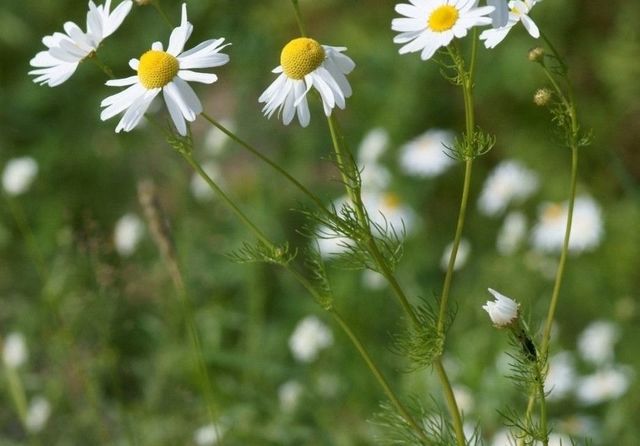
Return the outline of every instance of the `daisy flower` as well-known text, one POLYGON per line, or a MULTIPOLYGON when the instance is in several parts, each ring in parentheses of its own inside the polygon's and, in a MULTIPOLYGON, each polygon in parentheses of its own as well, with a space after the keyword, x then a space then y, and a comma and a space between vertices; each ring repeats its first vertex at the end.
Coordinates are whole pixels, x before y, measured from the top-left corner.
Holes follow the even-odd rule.
MULTIPOLYGON (((454 264, 454 271, 457 271, 464 267, 469 257, 471 250, 471 246, 469 241, 463 238, 460 242, 456 256, 454 264)), ((446 272, 448 268, 449 262, 452 254, 453 248, 453 240, 444 248, 442 256, 440 262, 440 266, 442 270, 446 272)))
POLYGON ((60 85, 72 76, 80 62, 97 50, 101 42, 116 31, 120 26, 132 8, 132 0, 125 0, 110 13, 111 0, 107 0, 104 5, 97 6, 89 0, 87 18, 87 31, 83 32, 79 26, 69 21, 64 24, 64 33, 57 32, 42 39, 48 50, 39 52, 30 62, 31 66, 36 67, 28 74, 36 76, 33 82, 52 87, 60 85))
POLYGON ((444 152, 450 147, 453 147, 454 139, 453 133, 446 130, 436 129, 432 129, 415 138, 402 146, 400 150, 399 164, 406 174, 413 176, 426 178, 438 176, 449 168, 455 161, 444 152))
MULTIPOLYGON (((589 196, 576 197, 569 244, 569 252, 578 253, 595 249, 600 243, 604 232, 600 206, 589 196)), ((545 252, 558 252, 562 249, 568 213, 568 205, 566 202, 561 204, 555 203, 546 203, 541 206, 538 221, 532 230, 531 243, 537 250, 545 252)))
POLYGON ((292 353, 296 360, 307 363, 315 361, 321 351, 329 347, 333 344, 333 335, 331 330, 321 320, 314 316, 308 316, 301 320, 297 325, 289 339, 289 346, 292 353))
POLYGON ((395 6, 395 11, 405 17, 393 19, 392 24, 392 30, 400 32, 394 39, 394 43, 405 44, 399 49, 400 54, 415 52, 421 52, 421 60, 429 60, 440 47, 448 46, 454 37, 461 38, 466 36, 469 29, 475 26, 488 25, 493 21, 487 15, 494 11, 494 6, 476 7, 477 1, 471 0, 411 0, 411 4, 402 3, 395 6))
POLYGON ((527 223, 525 215, 521 212, 517 211, 512 211, 506 217, 497 237, 496 245, 498 253, 504 256, 513 254, 518 248, 520 244, 526 235, 527 227, 527 223))
POLYGON ((579 402, 586 406, 594 405, 619 398, 626 393, 631 383, 631 373, 626 367, 610 366, 597 371, 593 374, 581 378, 577 381, 576 390, 576 396, 579 402))
POLYGON ((107 81, 108 86, 129 87, 124 90, 103 100, 100 106, 104 108, 101 114, 101 120, 107 120, 120 113, 124 113, 116 128, 116 134, 122 130, 129 132, 137 126, 156 96, 162 92, 166 104, 173 122, 181 135, 185 136, 187 132, 186 121, 193 122, 203 109, 200 101, 187 81, 211 84, 217 80, 216 74, 197 72, 190 69, 210 68, 225 65, 229 60, 229 56, 219 52, 230 44, 224 44, 224 38, 206 40, 188 51, 183 51, 186 42, 192 33, 193 27, 187 19, 186 4, 182 3, 182 23, 172 31, 167 50, 164 52, 162 42, 153 42, 152 49, 146 52, 138 59, 132 59, 128 64, 138 74, 126 78, 107 81))
POLYGON ((499 44, 507 35, 511 29, 520 21, 527 31, 532 37, 537 39, 540 35, 539 29, 529 16, 530 11, 539 0, 525 0, 521 1, 509 1, 508 5, 509 9, 507 24, 497 26, 494 21, 494 28, 483 31, 480 36, 480 39, 483 40, 486 48, 493 48, 499 44))
POLYGON ((501 214, 511 202, 522 201, 529 197, 537 190, 539 183, 537 174, 533 171, 528 169, 518 161, 512 160, 508 160, 499 164, 490 175, 485 183, 478 202, 479 209, 484 215, 491 216, 495 216, 501 214))
POLYGON ((322 45, 312 38, 301 37, 292 40, 281 50, 280 65, 274 69, 273 73, 279 74, 275 81, 267 88, 259 98, 259 103, 264 103, 263 112, 269 119, 277 110, 279 116, 281 112, 283 122, 286 126, 291 122, 296 114, 301 125, 305 127, 309 124, 310 116, 306 95, 312 87, 318 91, 322 100, 325 115, 330 116, 332 111, 335 106, 343 110, 346 106, 345 99, 351 95, 352 89, 346 77, 355 67, 355 63, 347 56, 341 53, 347 48, 322 45))

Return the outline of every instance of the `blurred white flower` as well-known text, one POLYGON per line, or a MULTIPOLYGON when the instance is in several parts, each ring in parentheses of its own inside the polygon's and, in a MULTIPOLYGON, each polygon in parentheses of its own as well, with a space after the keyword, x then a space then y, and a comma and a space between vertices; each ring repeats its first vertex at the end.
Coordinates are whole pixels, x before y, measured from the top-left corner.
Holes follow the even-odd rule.
MULTIPOLYGON (((214 197, 215 193, 201 176, 197 173, 193 173, 190 185, 191 192, 196 199, 200 201, 205 201, 214 197)), ((203 169, 219 186, 224 184, 223 176, 219 166, 216 162, 211 161, 207 161, 202 164, 203 169)))
POLYGON ((387 131, 382 128, 373 128, 363 137, 358 150, 358 158, 359 164, 367 165, 373 163, 377 163, 380 157, 385 151, 389 142, 389 136, 387 131))
POLYGON ((481 213, 490 216, 495 216, 501 214, 507 207, 510 203, 524 200, 534 193, 537 189, 539 184, 538 177, 536 173, 528 169, 519 162, 514 160, 508 160, 502 162, 497 166, 486 180, 478 202, 478 207, 481 213))
POLYGON ((619 367, 609 367, 579 379, 576 386, 576 396, 579 402, 587 406, 599 404, 611 400, 616 399, 625 394, 629 387, 630 383, 630 372, 626 369, 619 367))
POLYGON ((491 442, 491 446, 514 446, 516 443, 512 434, 508 429, 501 429, 494 435, 491 442))
POLYGON ((356 67, 354 61, 343 53, 348 48, 322 45, 315 40, 305 37, 299 37, 286 44, 281 52, 280 65, 273 70, 278 76, 259 98, 259 102, 264 103, 263 112, 269 119, 276 112, 281 115, 284 124, 288 125, 297 114, 299 122, 303 128, 310 123, 310 115, 307 98, 307 93, 313 88, 317 91, 321 98, 325 115, 330 117, 334 106, 344 110, 347 98, 351 96, 352 90, 346 76, 356 67))
POLYGON ((283 411, 288 413, 293 412, 296 408, 303 392, 303 387, 298 381, 290 380, 281 385, 278 389, 278 395, 280 406, 283 411))
POLYGON ((527 224, 525 215, 519 211, 511 211, 506 217, 497 237, 496 245, 498 253, 504 256, 513 254, 519 247, 526 234, 527 224))
POLYGON ((28 407, 25 422, 26 429, 30 432, 34 433, 39 432, 44 428, 51 414, 51 406, 48 400, 42 396, 38 396, 33 398, 28 407))
POLYGON ((126 257, 133 254, 144 232, 144 226, 141 220, 134 214, 126 214, 118 220, 115 226, 114 235, 114 241, 116 250, 121 256, 126 257))
MULTIPOLYGON (((576 198, 569 244, 569 251, 575 253, 593 250, 600 244, 604 231, 600 207, 591 197, 583 196, 576 198)), ((554 203, 544 203, 540 208, 538 221, 532 230, 531 243, 536 249, 546 252, 560 252, 562 248, 568 212, 568 202, 560 204, 554 203)))
POLYGON ((376 162, 377 163, 371 163, 360 165, 361 173, 361 183, 364 190, 372 191, 373 192, 385 190, 389 185, 391 181, 391 174, 387 168, 381 164, 376 162))
MULTIPOLYGON (((210 126, 210 127, 206 134, 204 141, 204 150, 210 155, 216 157, 220 155, 223 151, 230 138, 215 126, 210 126)), ((232 132, 235 132, 235 122, 227 118, 223 118, 218 121, 221 125, 232 132)))
POLYGON ((475 403, 473 395, 471 391, 468 387, 461 385, 454 385, 452 389, 457 403, 460 411, 467 415, 472 411, 475 403))
POLYGON ((399 163, 403 171, 408 175, 426 178, 438 176, 456 162, 446 152, 449 148, 453 148, 454 140, 454 136, 451 131, 438 129, 433 129, 427 131, 404 145, 400 148, 399 163))
POLYGON ((28 360, 28 350, 24 336, 20 333, 16 332, 12 332, 5 338, 2 352, 4 364, 10 368, 17 368, 23 365, 28 360))
POLYGON ((349 238, 339 235, 331 229, 325 226, 321 226, 316 231, 317 238, 316 239, 318 249, 322 258, 327 259, 337 256, 347 251, 353 243, 349 238))
POLYGON ((194 432, 194 441, 197 446, 212 446, 217 444, 221 440, 223 436, 225 431, 223 427, 217 424, 210 423, 199 428, 194 432))
POLYGON ((38 173, 38 163, 32 158, 27 156, 25 157, 15 158, 8 161, 4 169, 2 177, 2 184, 5 191, 8 195, 15 196, 19 195, 27 191, 38 173))
POLYGON ((578 351, 583 359, 597 365, 601 365, 612 362, 614 358, 614 345, 620 337, 620 330, 618 325, 612 321, 601 320, 590 323, 580 335, 577 342, 578 351))
POLYGON ((47 49, 38 53, 30 60, 30 65, 36 68, 28 73, 37 76, 33 82, 54 87, 61 84, 71 77, 82 60, 98 49, 101 42, 118 29, 132 8, 132 1, 128 0, 121 3, 110 13, 111 0, 107 0, 105 4, 96 6, 93 1, 89 1, 89 10, 87 14, 87 31, 83 32, 80 27, 73 22, 68 21, 64 25, 65 34, 57 32, 42 39, 47 49))
POLYGON ((387 282, 383 275, 375 271, 367 269, 362 272, 362 282, 364 286, 368 289, 373 290, 379 290, 385 287, 387 282))
MULTIPOLYGON (((499 44, 507 35, 513 26, 521 22, 527 31, 532 37, 537 39, 540 35, 540 31, 529 15, 530 11, 538 1, 534 0, 519 0, 517 1, 509 1, 509 11, 506 24, 501 24, 496 27, 496 18, 494 18, 494 28, 485 30, 480 35, 480 39, 484 41, 485 48, 493 48, 499 44)), ((503 21, 502 13, 498 20, 503 21)), ((500 12, 504 11, 502 8, 500 12)))
POLYGON ((413 209, 402 201, 400 196, 392 192, 382 192, 378 193, 368 192, 362 194, 362 199, 372 222, 384 229, 388 229, 393 228, 400 237, 405 230, 407 234, 411 232, 415 225, 417 217, 413 209))
POLYGON ((299 322, 289 339, 289 347, 295 359, 301 362, 312 362, 316 360, 321 350, 328 348, 333 344, 333 335, 330 329, 324 323, 314 316, 308 316, 299 322))
POLYGON ((576 378, 576 372, 573 358, 570 352, 564 351, 553 355, 549 361, 549 369, 545 381, 544 387, 550 401, 557 400, 564 398, 567 394, 573 390, 576 378))
POLYGON ((519 304, 515 301, 490 288, 487 290, 494 296, 495 300, 493 301, 489 301, 482 307, 489 315, 493 323, 496 327, 501 328, 508 326, 515 322, 518 318, 519 308, 519 304))
MULTIPOLYGON (((456 258, 454 265, 454 271, 460 270, 466 263, 469 257, 471 250, 471 246, 469 241, 463 238, 460 242, 457 253, 456 258)), ((453 248, 453 242, 450 242, 445 248, 440 262, 440 266, 443 271, 447 271, 449 263, 453 248)))

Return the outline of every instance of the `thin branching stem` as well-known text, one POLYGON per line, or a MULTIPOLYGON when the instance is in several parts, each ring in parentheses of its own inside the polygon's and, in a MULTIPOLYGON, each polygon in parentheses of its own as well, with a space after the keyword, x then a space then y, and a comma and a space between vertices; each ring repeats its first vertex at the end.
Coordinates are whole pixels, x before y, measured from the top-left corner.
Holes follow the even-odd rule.
POLYGON ((300 34, 303 38, 307 35, 305 29, 304 23, 302 19, 302 17, 299 6, 299 0, 291 0, 292 5, 294 9, 297 23, 299 28, 300 34))

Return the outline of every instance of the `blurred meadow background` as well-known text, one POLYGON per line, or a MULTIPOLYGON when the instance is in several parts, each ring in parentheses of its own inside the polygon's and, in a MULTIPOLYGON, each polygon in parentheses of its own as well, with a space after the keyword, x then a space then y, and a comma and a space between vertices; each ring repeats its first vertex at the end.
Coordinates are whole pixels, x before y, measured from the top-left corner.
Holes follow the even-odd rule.
MULTIPOLYGON (((385 396, 346 337, 288 274, 276 266, 232 263, 228 254, 254 238, 205 187, 152 125, 116 136, 115 121, 100 122, 99 102, 114 90, 104 85, 105 76, 93 63, 82 63, 72 79, 57 88, 36 86, 28 75, 30 59, 43 48, 41 39, 71 20, 84 26, 86 1, 3 0, 0 11, 0 168, 4 175, 0 213, 0 335, 4 358, 0 383, 0 445, 373 445, 380 430, 373 418, 385 396), (213 387, 213 420, 211 425, 181 306, 137 196, 141 182, 152 185, 170 228, 213 387), (26 399, 16 397, 16 381, 26 399)), ((640 3, 632 0, 593 1, 546 0, 531 15, 567 59, 582 122, 593 129, 594 143, 581 151, 577 193, 592 206, 584 222, 593 238, 570 255, 551 348, 553 390, 549 408, 555 432, 593 440, 594 445, 636 446, 640 437, 639 340, 640 334, 640 82, 640 3)), ((493 328, 483 308, 490 286, 519 301, 534 332, 543 326, 559 254, 535 241, 535 228, 552 216, 546 203, 563 203, 568 195, 570 153, 555 141, 548 111, 533 104, 533 92, 546 85, 542 71, 526 58, 535 41, 518 25, 496 50, 480 48, 476 83, 477 123, 497 137, 496 147, 476 163, 465 235, 467 256, 457 272, 452 293, 458 314, 448 337, 446 362, 468 426, 478 426, 485 445, 507 445, 499 409, 527 404, 508 379, 508 336, 493 328), (532 186, 524 198, 489 211, 480 198, 496 168, 506 162, 525 170, 532 186), (521 230, 506 241, 504 222, 511 218, 521 230)), ((300 1, 309 33, 325 45, 346 46, 357 67, 349 78, 355 94, 337 114, 352 150, 368 162, 386 212, 402 216, 407 227, 405 251, 397 273, 413 298, 437 295, 443 282, 442 256, 454 233, 463 169, 461 163, 450 161, 433 173, 403 163, 409 141, 429 130, 462 131, 463 107, 460 92, 441 78, 437 64, 398 54, 390 27, 395 2, 384 0, 300 1)), ((257 98, 272 80, 282 46, 299 32, 289 0, 195 0, 187 2, 194 32, 186 47, 210 38, 226 37, 232 62, 216 70, 217 84, 195 87, 207 111, 285 167, 329 203, 343 196, 338 173, 330 159, 331 141, 319 101, 311 100, 312 123, 306 129, 263 118, 257 98)), ((292 210, 305 204, 305 198, 244 150, 199 118, 192 127, 197 158, 271 238, 305 247, 303 214, 292 210)), ((411 372, 392 348, 390 336, 401 327, 401 311, 376 275, 349 270, 328 259, 328 269, 342 310, 398 391, 440 405, 441 391, 430 369, 411 372)), ((119 77, 131 75, 127 61, 145 52, 154 40, 168 41, 169 29, 152 7, 135 7, 118 32, 104 42, 100 55, 119 77)), ((175 23, 179 20, 179 1, 162 0, 162 6, 175 23)))

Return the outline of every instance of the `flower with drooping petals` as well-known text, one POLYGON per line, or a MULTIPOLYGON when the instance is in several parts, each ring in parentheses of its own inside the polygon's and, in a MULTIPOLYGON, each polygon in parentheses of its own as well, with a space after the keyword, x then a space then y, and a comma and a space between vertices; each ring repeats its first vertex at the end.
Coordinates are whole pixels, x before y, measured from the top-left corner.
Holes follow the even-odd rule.
POLYGON ((498 328, 503 328, 512 325, 518 318, 519 314, 519 304, 515 301, 490 288, 487 290, 494 296, 495 300, 493 301, 489 301, 482 307, 489 315, 494 325, 498 328))
POLYGON ((345 99, 351 96, 352 90, 346 77, 355 67, 353 60, 343 54, 347 47, 337 47, 322 45, 315 40, 307 37, 302 37, 291 40, 281 51, 280 65, 271 72, 279 74, 275 81, 267 88, 259 98, 259 103, 264 103, 263 112, 269 119, 277 110, 279 116, 281 112, 283 123, 287 126, 297 114, 299 123, 305 128, 310 122, 310 114, 307 99, 307 94, 312 87, 317 90, 322 100, 325 115, 330 116, 334 107, 344 109, 346 105, 345 99))
POLYGON ((226 64, 229 60, 229 56, 219 52, 229 44, 224 44, 224 38, 206 40, 189 50, 183 51, 186 42, 192 33, 193 27, 187 18, 186 4, 183 3, 181 24, 172 31, 168 48, 164 52, 162 42, 153 42, 152 49, 146 52, 138 59, 130 59, 129 66, 138 73, 127 78, 106 81, 108 86, 129 87, 124 90, 103 100, 100 106, 104 108, 101 114, 101 120, 107 120, 120 113, 124 113, 116 128, 117 133, 123 130, 127 132, 136 127, 157 95, 162 92, 170 115, 179 134, 185 136, 187 132, 186 121, 193 122, 203 110, 201 103, 188 81, 210 84, 218 80, 216 74, 192 71, 192 69, 212 68, 226 64))
POLYGON ((439 48, 449 45, 453 39, 465 37, 471 27, 490 24, 492 20, 488 15, 494 10, 493 6, 476 7, 477 1, 471 0, 411 0, 410 4, 401 3, 396 5, 395 10, 404 17, 392 19, 392 30, 401 32, 393 38, 395 43, 403 44, 399 51, 402 54, 420 51, 422 60, 429 60, 439 48))
POLYGON ((93 1, 89 1, 89 10, 87 14, 87 31, 83 32, 79 26, 69 21, 64 24, 64 33, 57 32, 42 39, 48 50, 41 51, 30 61, 30 65, 36 68, 28 73, 35 76, 34 82, 52 87, 60 85, 71 77, 81 61, 98 49, 102 41, 117 30, 131 10, 132 1, 127 0, 118 5, 114 10, 110 12, 111 0, 107 0, 104 5, 96 6, 93 1))
POLYGON ((508 19, 505 25, 497 25, 494 21, 494 28, 483 31, 480 36, 480 39, 483 40, 486 48, 493 48, 499 44, 507 35, 511 29, 520 21, 527 31, 532 37, 537 39, 540 35, 540 31, 529 15, 531 10, 538 0, 519 0, 517 1, 509 1, 508 7, 509 7, 508 19))

